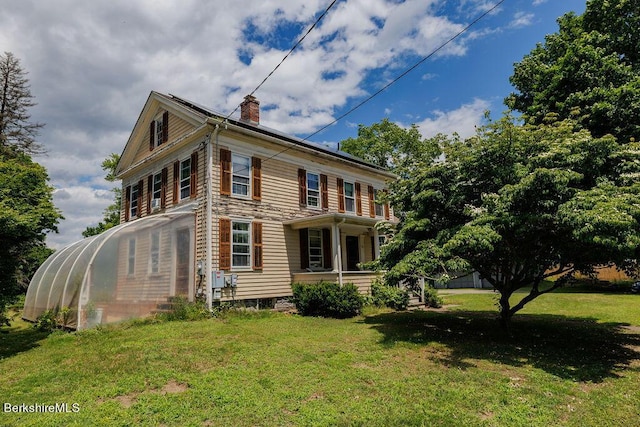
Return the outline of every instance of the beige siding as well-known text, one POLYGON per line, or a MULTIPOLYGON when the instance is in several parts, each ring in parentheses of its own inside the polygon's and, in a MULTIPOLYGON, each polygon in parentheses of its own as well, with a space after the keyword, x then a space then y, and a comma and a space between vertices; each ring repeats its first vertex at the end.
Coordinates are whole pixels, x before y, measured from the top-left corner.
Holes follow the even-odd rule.
MULTIPOLYGON (((194 129, 195 127, 181 118, 170 113, 169 116, 168 141, 164 144, 169 144, 183 136, 194 129)), ((164 146, 154 148, 153 151, 149 149, 149 145, 150 135, 149 136, 150 126, 147 121, 145 131, 142 135, 142 141, 140 141, 133 162, 136 163, 148 157, 150 154, 164 146)), ((159 111, 159 115, 161 115, 163 111, 159 111)))

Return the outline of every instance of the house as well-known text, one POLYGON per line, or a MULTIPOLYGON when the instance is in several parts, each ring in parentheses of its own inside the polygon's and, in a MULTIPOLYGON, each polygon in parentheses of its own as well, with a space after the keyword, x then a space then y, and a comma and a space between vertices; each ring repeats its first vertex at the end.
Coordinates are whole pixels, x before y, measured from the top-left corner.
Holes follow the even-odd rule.
MULTIPOLYGON (((145 270, 148 278, 164 268, 171 272, 171 293, 192 299, 198 294, 205 294, 208 302, 236 300, 256 302, 291 296, 291 282, 315 282, 323 280, 355 283, 364 294, 377 273, 362 270, 360 264, 378 258, 381 242, 385 237, 378 234, 376 224, 381 221, 395 221, 390 205, 377 201, 388 182, 396 178, 392 173, 345 153, 299 139, 261 125, 259 101, 248 95, 241 106, 240 119, 227 119, 204 107, 175 96, 152 92, 147 100, 121 156, 116 173, 121 180, 123 197, 121 222, 125 224, 168 213, 190 213, 194 225, 176 229, 170 238, 148 235, 139 241, 121 240, 119 273, 136 267, 145 270), (163 246, 167 242, 177 249, 176 256, 163 258, 163 246)), ((122 272, 122 284, 128 279, 122 272)))

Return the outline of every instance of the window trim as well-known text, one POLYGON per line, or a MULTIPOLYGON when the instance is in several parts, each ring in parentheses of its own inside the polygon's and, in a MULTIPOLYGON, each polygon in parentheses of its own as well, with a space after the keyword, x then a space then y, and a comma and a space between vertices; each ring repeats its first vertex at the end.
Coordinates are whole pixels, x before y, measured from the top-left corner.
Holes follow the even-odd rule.
POLYGON ((138 206, 139 196, 139 192, 140 190, 138 182, 131 184, 131 190, 129 196, 129 217, 130 219, 138 217, 141 206, 138 206))
POLYGON ((251 199, 253 194, 252 191, 252 157, 247 155, 242 154, 235 152, 231 152, 231 156, 230 169, 231 173, 230 175, 231 181, 230 196, 245 199, 251 199), (234 167, 235 163, 233 159, 237 157, 242 158, 247 160, 247 166, 246 176, 244 175, 237 174, 234 167), (247 180, 247 184, 240 183, 237 185, 246 185, 247 190, 246 194, 236 193, 234 187, 237 184, 233 181, 236 175, 243 178, 247 180))
POLYGON ((128 238, 128 246, 127 269, 127 276, 135 276, 136 252, 137 246, 135 237, 128 238))
POLYGON ((230 264, 231 270, 251 270, 253 265, 252 263, 253 259, 252 253, 253 247, 252 224, 252 220, 243 220, 231 219, 230 223, 230 264), (242 230, 242 233, 247 235, 247 243, 238 243, 234 242, 234 236, 237 230, 233 230, 236 224, 241 224, 246 225, 247 229, 246 231, 242 230), (247 256, 247 265, 236 265, 234 262, 234 255, 247 256), (238 252, 234 252, 234 245, 240 245, 247 246, 247 253, 238 252))
POLYGON ((306 175, 306 207, 316 210, 322 210, 322 195, 321 174, 319 172, 311 171, 306 170, 306 175), (311 189, 309 177, 310 175, 317 176, 317 190, 311 189), (310 203, 311 198, 315 198, 317 202, 316 206, 310 203), (312 195, 311 192, 317 193, 317 195, 312 195))
POLYGON ((356 190, 355 181, 350 181, 344 180, 343 183, 344 211, 348 213, 356 213, 357 208, 356 207, 356 190), (347 185, 351 185, 352 196, 347 196, 347 185), (352 209, 349 208, 347 201, 352 200, 352 209))
POLYGON ((178 201, 189 199, 191 196, 191 182, 192 160, 191 156, 179 161, 178 189, 178 201), (188 162, 189 164, 189 168, 185 178, 183 176, 184 164, 188 162), (184 191, 187 192, 186 196, 182 196, 184 191))
POLYGON ((324 244, 323 237, 323 233, 322 229, 316 228, 309 228, 307 234, 308 240, 307 245, 309 264, 309 268, 314 269, 324 269, 325 263, 324 244), (316 266, 313 260, 315 256, 316 259, 318 257, 312 254, 312 246, 311 241, 312 237, 312 233, 317 233, 318 235, 313 237, 319 238, 319 246, 314 246, 315 249, 319 249, 320 253, 319 262, 316 266))
POLYGON ((149 233, 149 258, 148 275, 156 275, 160 274, 161 256, 161 236, 159 231, 155 230, 149 233), (154 253, 157 257, 155 265, 156 268, 154 272, 154 253), (157 237, 157 246, 154 251, 154 241, 157 237))

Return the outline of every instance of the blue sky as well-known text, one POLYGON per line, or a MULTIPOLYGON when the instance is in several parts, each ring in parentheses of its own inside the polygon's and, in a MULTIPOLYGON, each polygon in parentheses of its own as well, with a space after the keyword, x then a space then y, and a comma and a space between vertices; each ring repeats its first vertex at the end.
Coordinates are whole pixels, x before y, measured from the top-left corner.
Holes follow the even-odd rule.
MULTIPOLYGON (((331 0, 284 1, 220 0, 211 3, 200 0, 92 0, 3 0, 3 12, 0 16, 0 47, 17 55, 28 75, 37 104, 32 110, 32 119, 46 124, 38 139, 48 150, 48 155, 35 159, 47 167, 55 190, 54 201, 66 218, 47 242, 56 249, 81 238, 81 231, 99 221, 112 196, 99 164, 112 152, 121 152, 150 91, 171 93, 225 113, 231 112, 266 76, 325 9, 331 0)), ((497 2, 489 0, 340 0, 256 94, 262 105, 261 124, 302 137, 310 135, 368 97, 432 51, 497 2)), ((356 136, 358 124, 370 125, 386 117, 404 127, 416 123, 425 137, 440 132, 470 136, 488 109, 496 118, 506 109, 502 101, 513 89, 508 80, 516 63, 548 35, 557 31, 556 18, 570 11, 582 14, 586 0, 505 0, 503 4, 471 29, 357 111, 309 140, 334 145, 342 139, 356 136)))

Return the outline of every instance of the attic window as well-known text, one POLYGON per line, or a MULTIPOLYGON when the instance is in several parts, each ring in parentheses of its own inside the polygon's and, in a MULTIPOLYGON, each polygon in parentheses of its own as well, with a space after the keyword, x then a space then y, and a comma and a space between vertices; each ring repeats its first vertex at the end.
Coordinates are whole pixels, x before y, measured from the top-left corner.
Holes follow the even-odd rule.
POLYGON ((163 114, 157 117, 151 121, 149 134, 150 136, 149 141, 149 145, 150 151, 157 147, 168 141, 168 126, 169 116, 167 110, 163 114))

